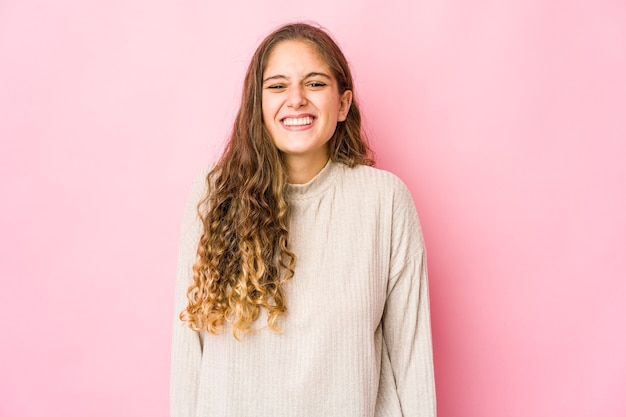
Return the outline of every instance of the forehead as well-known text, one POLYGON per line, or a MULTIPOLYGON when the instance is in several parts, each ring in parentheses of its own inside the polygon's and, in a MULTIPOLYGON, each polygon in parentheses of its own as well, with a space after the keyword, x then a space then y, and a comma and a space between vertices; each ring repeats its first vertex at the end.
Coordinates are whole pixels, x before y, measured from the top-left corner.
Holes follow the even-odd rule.
POLYGON ((317 46, 312 42, 305 40, 287 40, 279 43, 274 47, 268 56, 263 74, 265 75, 274 75, 273 73, 291 72, 296 73, 304 71, 309 72, 313 70, 328 72, 329 75, 332 75, 330 68, 320 53, 317 46))

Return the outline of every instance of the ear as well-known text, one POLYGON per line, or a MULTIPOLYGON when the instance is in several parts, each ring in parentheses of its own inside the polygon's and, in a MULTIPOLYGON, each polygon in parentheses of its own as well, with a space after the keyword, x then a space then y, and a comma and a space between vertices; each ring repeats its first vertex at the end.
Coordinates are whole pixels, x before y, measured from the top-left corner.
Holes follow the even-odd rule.
POLYGON ((340 100, 340 104, 338 114, 338 121, 341 122, 345 121, 351 105, 353 96, 351 90, 345 90, 341 95, 340 100))

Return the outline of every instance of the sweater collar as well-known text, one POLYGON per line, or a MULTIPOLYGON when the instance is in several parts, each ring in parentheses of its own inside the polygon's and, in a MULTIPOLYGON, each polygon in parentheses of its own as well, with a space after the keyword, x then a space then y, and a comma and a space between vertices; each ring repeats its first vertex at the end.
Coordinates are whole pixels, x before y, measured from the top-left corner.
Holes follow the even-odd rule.
POLYGON ((296 200, 314 197, 321 194, 335 182, 335 178, 340 168, 341 163, 334 162, 329 159, 329 160, 322 170, 308 182, 303 184, 287 184, 287 194, 289 199, 296 200))

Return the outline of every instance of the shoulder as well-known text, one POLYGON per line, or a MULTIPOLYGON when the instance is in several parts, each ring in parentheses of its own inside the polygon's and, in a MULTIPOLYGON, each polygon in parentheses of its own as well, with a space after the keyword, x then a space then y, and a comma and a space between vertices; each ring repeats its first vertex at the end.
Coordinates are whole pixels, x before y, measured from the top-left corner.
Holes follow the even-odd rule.
POLYGON ((209 165, 199 170, 193 179, 191 185, 189 193, 188 201, 196 204, 206 196, 209 188, 209 183, 214 184, 216 177, 219 173, 214 170, 214 165, 209 165))
POLYGON ((424 243, 419 219, 411 193, 403 181, 396 175, 388 171, 367 166, 358 166, 351 168, 344 166, 342 175, 345 189, 354 187, 359 189, 358 194, 359 210, 363 211, 370 207, 374 207, 376 212, 379 216, 377 220, 379 227, 385 227, 389 234, 391 257, 390 274, 394 275, 411 259, 424 250, 424 243))
POLYGON ((410 192, 404 182, 396 175, 386 170, 364 165, 358 165, 351 168, 342 164, 342 173, 343 181, 348 185, 360 189, 365 193, 391 199, 394 203, 403 204, 409 204, 413 207, 413 201, 410 192))

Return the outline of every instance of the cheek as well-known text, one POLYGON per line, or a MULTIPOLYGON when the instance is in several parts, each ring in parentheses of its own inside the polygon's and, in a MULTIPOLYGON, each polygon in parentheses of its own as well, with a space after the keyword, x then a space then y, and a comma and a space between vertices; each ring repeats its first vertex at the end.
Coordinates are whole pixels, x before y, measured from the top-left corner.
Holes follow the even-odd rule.
POLYGON ((336 121, 339 121, 340 117, 339 108, 340 110, 340 108, 337 102, 333 100, 334 101, 329 102, 328 105, 329 113, 330 117, 336 121))
POLYGON ((275 101, 270 98, 262 97, 262 101, 261 106, 262 110, 262 114, 265 122, 271 121, 274 117, 278 109, 275 101))
POLYGON ((339 97, 334 95, 333 96, 327 97, 325 99, 323 105, 326 110, 327 108, 327 112, 333 116, 334 117, 338 116, 340 107, 340 104, 339 97))

